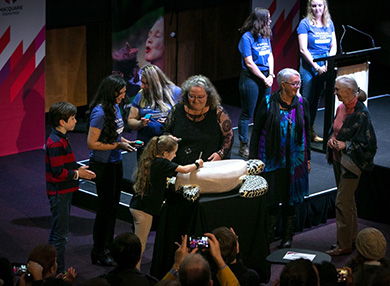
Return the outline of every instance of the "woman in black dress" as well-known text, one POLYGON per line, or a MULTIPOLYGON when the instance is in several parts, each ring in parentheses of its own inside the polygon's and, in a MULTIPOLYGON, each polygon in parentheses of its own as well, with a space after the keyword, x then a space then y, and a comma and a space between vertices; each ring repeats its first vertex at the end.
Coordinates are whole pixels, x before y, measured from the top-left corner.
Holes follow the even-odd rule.
MULTIPOLYGON (((182 101, 173 107, 167 118, 163 134, 174 136, 178 142, 178 149, 176 153, 176 157, 172 161, 180 165, 186 165, 194 162, 198 159, 203 159, 203 161, 214 161, 229 158, 233 140, 232 124, 228 115, 220 104, 220 97, 211 82, 207 77, 200 75, 195 75, 186 80, 182 85, 182 101)), ((162 278, 169 269, 173 262, 176 248, 175 242, 180 242, 182 234, 187 234, 190 229, 189 221, 192 214, 195 210, 197 204, 184 199, 182 194, 169 190, 166 193, 166 200, 162 210, 161 220, 157 232, 155 241, 151 273, 155 277, 162 278)))
POLYGON ((175 160, 179 164, 183 165, 191 163, 198 159, 201 153, 203 161, 212 161, 219 160, 230 157, 230 153, 233 141, 233 133, 231 120, 220 104, 220 97, 211 82, 207 77, 200 75, 195 75, 186 80, 182 86, 182 101, 174 106, 167 119, 164 131, 164 134, 170 134, 181 139, 175 160))

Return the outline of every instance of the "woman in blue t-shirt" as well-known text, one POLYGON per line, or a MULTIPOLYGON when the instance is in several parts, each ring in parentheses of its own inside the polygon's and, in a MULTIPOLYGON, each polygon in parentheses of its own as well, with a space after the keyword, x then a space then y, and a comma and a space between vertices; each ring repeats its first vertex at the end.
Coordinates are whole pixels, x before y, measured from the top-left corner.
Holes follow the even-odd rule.
POLYGON ((299 46, 301 56, 300 67, 299 71, 301 75, 302 84, 301 85, 301 93, 308 100, 310 107, 311 140, 315 142, 321 142, 324 140, 318 136, 314 129, 314 123, 317 111, 319 98, 324 89, 325 76, 324 75, 327 71, 327 66, 325 61, 314 62, 314 59, 322 57, 335 55, 337 51, 337 46, 334 25, 329 14, 328 5, 326 0, 308 0, 307 5, 307 14, 305 18, 301 20, 297 29, 299 46))
MULTIPOLYGON (((141 77, 141 90, 135 97, 131 105, 130 112, 128 119, 128 124, 132 130, 137 130, 137 139, 142 140, 146 147, 146 145, 152 137, 161 135, 164 122, 172 107, 176 104, 180 94, 181 89, 172 83, 161 70, 161 69, 154 65, 147 65, 142 68, 141 77)), ((137 149, 137 159, 139 159, 144 147, 142 147, 137 149)))
POLYGON ((95 181, 98 198, 98 205, 93 230, 93 235, 94 245, 91 254, 92 263, 107 266, 113 266, 115 264, 110 255, 108 250, 113 240, 116 217, 116 212, 119 204, 123 172, 121 151, 136 151, 133 146, 136 142, 125 139, 122 135, 124 125, 118 104, 124 99, 126 91, 126 82, 121 76, 116 74, 108 76, 100 83, 95 97, 90 106, 90 115, 88 136, 87 139, 88 147, 91 151, 89 164, 90 170, 94 171, 96 175, 95 181))
POLYGON ((242 69, 239 82, 239 86, 241 101, 241 105, 242 111, 238 123, 238 129, 240 144, 239 155, 247 159, 249 154, 248 143, 248 126, 250 118, 252 117, 258 104, 265 95, 270 94, 274 76, 274 60, 270 40, 272 33, 270 26, 271 20, 269 10, 256 7, 246 20, 243 25, 239 30, 243 34, 239 43, 238 48, 241 54, 242 60, 242 69))

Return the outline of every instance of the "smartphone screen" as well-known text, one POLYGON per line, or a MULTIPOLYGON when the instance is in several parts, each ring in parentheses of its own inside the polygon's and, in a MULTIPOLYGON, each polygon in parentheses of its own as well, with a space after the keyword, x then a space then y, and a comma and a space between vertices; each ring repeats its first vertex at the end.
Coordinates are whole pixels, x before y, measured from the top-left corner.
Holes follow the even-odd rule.
POLYGON ((208 237, 204 236, 198 236, 200 237, 193 236, 189 236, 188 239, 188 244, 187 242, 188 248, 192 249, 197 248, 209 248, 208 237))
POLYGON ((338 284, 339 283, 345 283, 347 279, 348 274, 348 270, 346 269, 340 268, 342 269, 337 269, 338 284))
POLYGON ((27 266, 26 264, 14 263, 12 264, 13 270, 14 275, 18 275, 18 276, 26 272, 27 272, 27 266))

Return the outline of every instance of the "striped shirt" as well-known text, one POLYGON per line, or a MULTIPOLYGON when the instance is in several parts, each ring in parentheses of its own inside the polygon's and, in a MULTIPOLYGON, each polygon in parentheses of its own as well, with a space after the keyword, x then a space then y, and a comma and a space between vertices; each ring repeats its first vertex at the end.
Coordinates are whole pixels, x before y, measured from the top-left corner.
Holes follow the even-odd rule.
POLYGON ((79 181, 73 179, 75 175, 75 172, 78 168, 75 157, 66 135, 53 128, 51 133, 46 142, 46 156, 45 160, 46 168, 46 191, 48 195, 63 194, 76 191, 79 189, 79 181))

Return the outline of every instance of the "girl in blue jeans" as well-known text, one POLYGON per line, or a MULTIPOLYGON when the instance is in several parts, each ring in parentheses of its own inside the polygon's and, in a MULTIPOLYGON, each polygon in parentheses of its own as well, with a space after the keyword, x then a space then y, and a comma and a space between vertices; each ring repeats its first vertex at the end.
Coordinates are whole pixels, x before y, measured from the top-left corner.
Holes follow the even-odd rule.
POLYGON ((256 107, 260 101, 265 95, 270 94, 274 76, 274 60, 270 40, 272 33, 270 26, 271 22, 269 10, 261 8, 255 8, 246 20, 243 25, 239 30, 243 34, 239 43, 238 48, 241 54, 242 60, 242 70, 239 84, 239 88, 241 99, 241 106, 242 110, 238 124, 238 129, 240 144, 239 155, 247 159, 249 154, 248 141, 248 126, 250 118, 253 116, 256 107))

